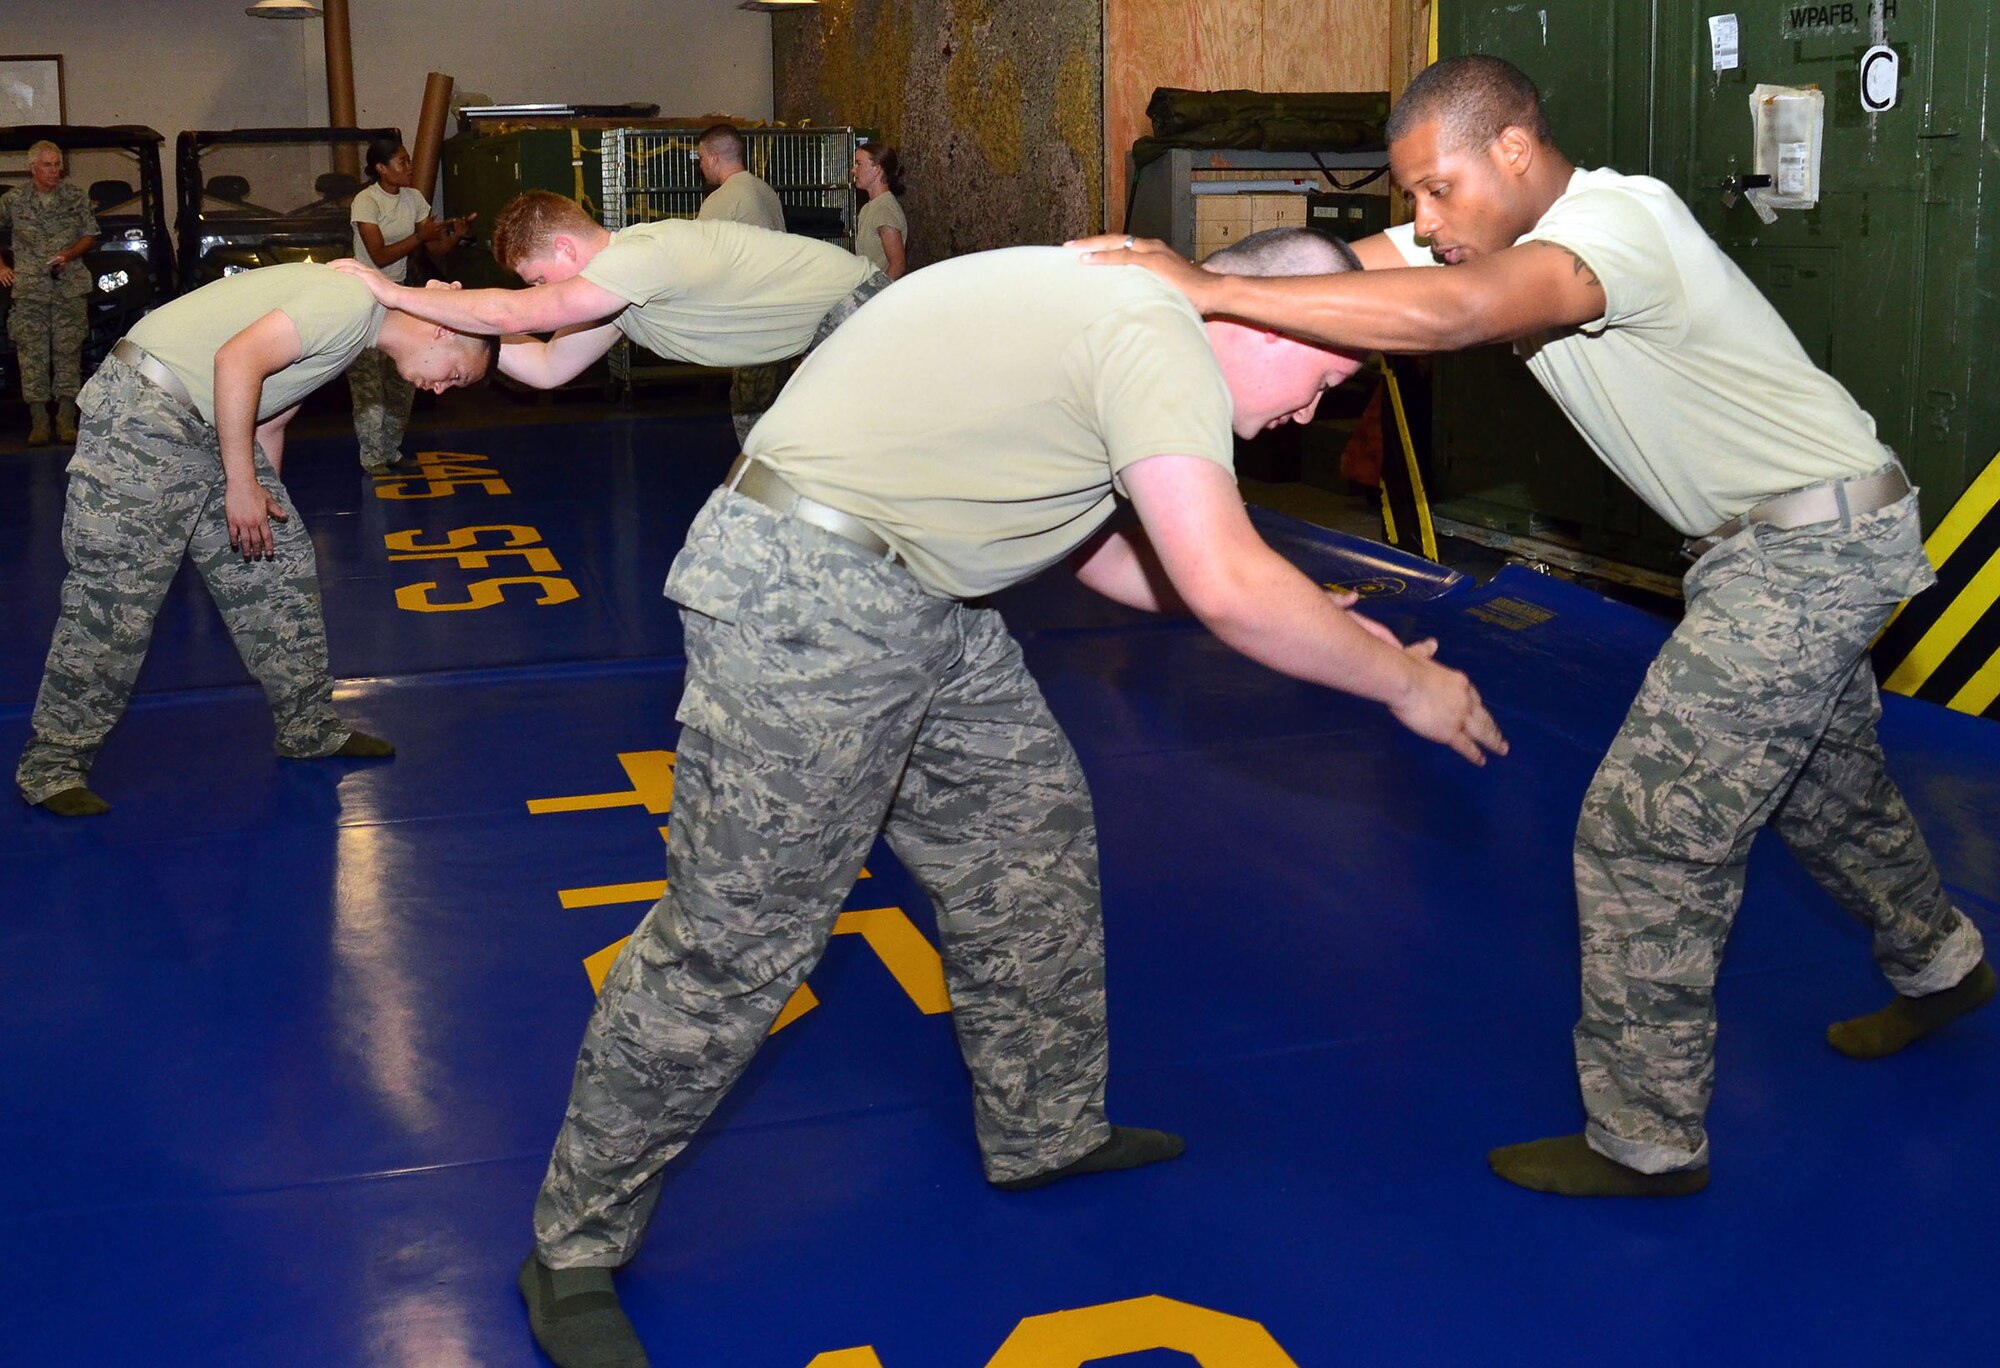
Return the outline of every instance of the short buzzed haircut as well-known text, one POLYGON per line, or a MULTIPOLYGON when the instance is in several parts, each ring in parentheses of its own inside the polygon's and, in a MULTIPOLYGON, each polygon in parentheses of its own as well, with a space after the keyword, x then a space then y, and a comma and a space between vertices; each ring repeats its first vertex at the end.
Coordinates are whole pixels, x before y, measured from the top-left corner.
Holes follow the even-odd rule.
POLYGON ((558 234, 579 234, 596 224, 576 201, 546 190, 532 190, 518 196, 503 207, 493 222, 491 250, 495 259, 504 269, 517 272, 521 264, 547 256, 558 234))
POLYGON ((1200 265, 1219 274, 1242 276, 1293 276, 1326 275, 1361 269, 1360 261, 1346 242, 1332 235, 1311 227, 1280 227, 1256 232, 1207 256, 1200 265))
POLYGON ((734 126, 727 124, 715 124, 707 128, 698 139, 698 148, 707 151, 727 164, 743 164, 745 157, 745 145, 741 133, 734 126))
POLYGON ((1395 104, 1386 125, 1385 136, 1391 146, 1421 125, 1435 121, 1438 125, 1440 151, 1478 150, 1487 147, 1509 126, 1521 128, 1545 146, 1555 142, 1543 110, 1540 94, 1532 80, 1510 61, 1488 55, 1476 54, 1446 59, 1427 68, 1412 81, 1395 104))
POLYGON ((463 338, 467 338, 478 344, 477 351, 481 361, 481 374, 475 384, 483 384, 490 379, 496 369, 502 339, 496 335, 458 334, 463 338))

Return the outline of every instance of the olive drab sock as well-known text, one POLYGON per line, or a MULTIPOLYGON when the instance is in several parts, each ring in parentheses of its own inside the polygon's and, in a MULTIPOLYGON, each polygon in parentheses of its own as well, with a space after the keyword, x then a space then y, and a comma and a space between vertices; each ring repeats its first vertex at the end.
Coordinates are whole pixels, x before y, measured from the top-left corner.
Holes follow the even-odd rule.
POLYGON ((395 755, 395 747, 391 742, 356 730, 330 755, 348 758, 386 758, 395 755))
POLYGON ((31 426, 27 441, 29 445, 42 445, 48 443, 51 435, 50 426, 49 405, 45 402, 30 402, 27 406, 30 414, 31 426))
POLYGON ((1707 1167, 1656 1174, 1642 1173, 1611 1160, 1590 1148, 1584 1135, 1578 1133, 1496 1148, 1487 1155, 1490 1167, 1502 1179, 1531 1190, 1567 1196, 1616 1196, 1649 1197, 1689 1195, 1707 1187, 1709 1176, 1707 1167))
POLYGON ((1899 996, 1880 1011, 1830 1025, 1826 1033, 1830 1045, 1851 1058, 1866 1060, 1881 1058, 1892 1054, 1959 1017, 1986 1005, 1995 996, 1996 976, 1989 962, 1983 959, 1956 987, 1919 997, 1899 996))
POLYGON ((76 441, 78 412, 73 397, 65 397, 59 401, 55 421, 56 440, 71 445, 76 441))
POLYGON ((549 1270, 532 1251, 520 1269, 517 1283, 527 1307, 531 1329, 538 1345, 559 1368, 650 1368, 644 1348, 619 1303, 608 1267, 549 1270))
POLYGON ((1070 1177, 1139 1167, 1176 1158, 1185 1151, 1185 1143, 1179 1136, 1153 1129, 1112 1126, 1110 1137, 1102 1146, 1059 1168, 1017 1179, 996 1181, 991 1185, 1010 1192, 1032 1190, 1070 1177))
POLYGON ((58 816, 73 817, 100 815, 111 811, 111 805, 86 787, 78 785, 57 792, 39 801, 37 805, 58 816))

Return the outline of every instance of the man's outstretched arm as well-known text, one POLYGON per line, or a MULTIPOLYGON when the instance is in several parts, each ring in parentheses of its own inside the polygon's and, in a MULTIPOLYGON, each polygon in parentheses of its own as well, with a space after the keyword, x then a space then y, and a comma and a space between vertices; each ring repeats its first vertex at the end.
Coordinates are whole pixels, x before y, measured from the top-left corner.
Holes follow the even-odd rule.
POLYGON ((580 325, 560 330, 547 341, 527 336, 503 336, 499 354, 499 365, 502 373, 531 387, 548 389, 567 383, 610 349, 620 335, 614 323, 580 325))
POLYGON ((1529 242, 1459 265, 1437 268, 1364 271, 1301 277, 1255 277, 1224 275, 1196 267, 1156 240, 1139 240, 1126 249, 1122 235, 1080 240, 1092 264, 1142 266, 1183 292, 1204 316, 1233 318, 1328 345, 1356 351, 1431 353, 1519 339, 1553 328, 1580 325, 1604 316, 1606 301, 1600 282, 1579 257, 1552 243, 1529 242))
POLYGON ((580 324, 593 324, 612 318, 628 306, 626 300, 578 276, 565 281, 515 290, 495 288, 472 290, 418 288, 399 285, 351 258, 333 263, 334 267, 363 281, 382 305, 464 332, 482 335, 549 333, 580 324))
POLYGON ((1435 640, 1398 647, 1379 629, 1372 630, 1264 543, 1250 523, 1230 471, 1199 457, 1164 455, 1126 466, 1123 477, 1151 546, 1179 598, 1226 645, 1280 673, 1382 702, 1409 730, 1450 747, 1474 764, 1484 764, 1486 751, 1505 755, 1508 745, 1467 676, 1434 662, 1435 640))
MULTIPOLYGON (((1108 527, 1070 556, 1069 564, 1080 583, 1111 600, 1139 610, 1170 615, 1191 613, 1169 578, 1142 525, 1130 522, 1108 527)), ((1386 627, 1360 614, 1349 614, 1350 621, 1391 646, 1401 650, 1402 644, 1386 627)), ((1329 589, 1324 591, 1337 609, 1349 609, 1360 600, 1358 593, 1329 589)))

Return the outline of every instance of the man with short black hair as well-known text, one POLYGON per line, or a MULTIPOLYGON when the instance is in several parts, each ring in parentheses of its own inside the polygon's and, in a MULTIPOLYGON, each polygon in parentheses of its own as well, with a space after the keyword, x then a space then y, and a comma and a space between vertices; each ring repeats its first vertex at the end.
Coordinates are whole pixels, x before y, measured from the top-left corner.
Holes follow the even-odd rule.
MULTIPOLYGON (((779 232, 786 230, 782 204, 774 188, 745 167, 743 138, 734 126, 719 123, 704 131, 697 144, 698 166, 703 179, 711 188, 697 215, 698 221, 738 222, 779 232)), ((765 364, 735 368, 731 373, 730 404, 733 426, 739 446, 773 401, 792 371, 790 358, 765 364)))
POLYGON ((728 124, 718 124, 706 129, 697 142, 697 164, 703 180, 712 190, 705 196, 698 214, 698 220, 739 222, 779 232, 786 231, 783 208, 775 189, 745 166, 745 144, 739 130, 728 124))
POLYGON ((1655 660, 1584 800, 1573 855, 1582 944, 1583 1012, 1573 1035, 1587 1131, 1493 1150, 1494 1171, 1522 1186, 1570 1195, 1681 1195, 1706 1186, 1710 1148, 1703 1121, 1713 1087, 1714 985, 1754 836, 1768 822, 1828 892, 1872 930, 1875 960, 1898 995, 1885 1009, 1829 1027, 1829 1043, 1853 1058, 1883 1057, 1991 1000, 1997 985, 1976 926, 1947 900, 1923 837, 1886 770, 1874 727, 1881 709, 1867 648, 1898 602, 1932 583, 1913 490, 1866 412, 1808 358, 1783 320, 1661 181, 1573 167, 1552 141, 1533 82, 1500 58, 1472 55, 1435 64, 1410 84, 1387 125, 1392 170, 1415 204, 1415 223, 1356 244, 1368 272, 1300 280, 1250 280, 1205 274, 1158 244, 1094 240, 1100 262, 1141 264, 1173 281, 1206 315, 1248 319, 1337 346, 1426 353, 1508 340, 1604 462, 1690 543, 1685 617, 1655 660), (1440 263, 1453 270, 1373 270, 1440 263))
MULTIPOLYGON (((879 831, 933 901, 957 1034, 972 1079, 974 1128, 987 1180, 1007 1191, 1175 1158, 1178 1137, 1107 1121, 1104 968, 1094 819, 1083 769, 987 596, 1064 561, 1092 590, 1144 611, 1190 611, 1231 647, 1282 673, 1383 702, 1403 725, 1477 763, 1506 745, 1466 677, 1433 661, 1434 641, 1405 647, 1281 559, 1254 531, 1234 482, 1232 438, 1311 418, 1322 392, 1357 369, 1357 358, 1235 322, 1202 322, 1177 294, 1141 274, 1090 271, 1062 248, 1021 248, 957 257, 912 275, 865 308, 807 359, 694 523, 666 586, 681 607, 687 655, 666 890, 611 968, 584 1039, 568 1108, 535 1209, 536 1248, 519 1275, 537 1340, 562 1368, 643 1365, 646 1357, 617 1303, 610 1273, 630 1260, 653 1211, 661 1168, 683 1148, 754 1054, 779 1010, 816 962, 879 831), (882 403, 876 381, 894 374, 908 402, 882 403)), ((1220 261, 1233 270, 1325 271, 1349 264, 1343 248, 1309 229, 1285 229, 1220 261)))

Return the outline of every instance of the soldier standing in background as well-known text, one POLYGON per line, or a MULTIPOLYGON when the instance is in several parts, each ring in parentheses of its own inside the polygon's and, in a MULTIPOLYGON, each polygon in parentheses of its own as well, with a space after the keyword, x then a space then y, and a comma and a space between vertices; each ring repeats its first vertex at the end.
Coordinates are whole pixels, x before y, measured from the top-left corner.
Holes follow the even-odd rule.
POLYGON ((81 387, 81 352, 88 333, 88 299, 92 283, 87 270, 75 264, 97 244, 100 230, 83 192, 64 178, 64 155, 54 143, 40 140, 28 150, 30 182, 0 196, 0 226, 12 228, 12 264, 0 264, 0 287, 12 287, 13 294, 7 329, 16 349, 22 393, 31 415, 30 446, 50 441, 50 401, 56 401, 55 434, 63 444, 76 441, 76 398, 81 387))
POLYGON ((855 188, 866 197, 855 224, 855 252, 873 263, 893 281, 902 277, 907 267, 908 220, 898 198, 904 189, 900 155, 895 147, 869 144, 857 148, 850 169, 855 188))
MULTIPOLYGON (((705 130, 696 144, 699 172, 710 188, 697 216, 698 221, 731 221, 779 232, 787 231, 781 202, 773 187, 745 167, 745 149, 741 133, 729 124, 716 124, 705 130)), ((776 397, 794 367, 790 359, 767 364, 737 368, 732 372, 730 401, 733 425, 739 446, 776 397)))
POLYGON ((745 166, 745 145, 741 133, 729 124, 717 124, 704 131, 697 142, 697 165, 703 180, 712 189, 705 198, 697 217, 703 221, 733 221, 780 232, 786 231, 782 204, 775 190, 745 166))
MULTIPOLYGON (((438 222, 427 199, 413 184, 414 169, 408 149, 393 138, 377 138, 368 145, 366 156, 372 183, 357 192, 350 207, 354 255, 399 284, 407 280, 410 257, 421 250, 438 264, 468 235, 475 214, 438 222)), ((348 373, 361 466, 369 475, 385 475, 398 466, 416 468, 399 450, 414 398, 414 388, 400 376, 395 360, 378 348, 369 348, 356 358, 348 373)))

